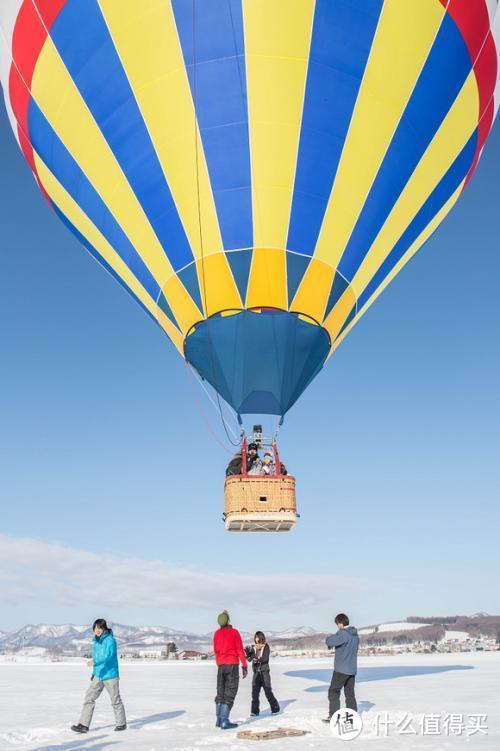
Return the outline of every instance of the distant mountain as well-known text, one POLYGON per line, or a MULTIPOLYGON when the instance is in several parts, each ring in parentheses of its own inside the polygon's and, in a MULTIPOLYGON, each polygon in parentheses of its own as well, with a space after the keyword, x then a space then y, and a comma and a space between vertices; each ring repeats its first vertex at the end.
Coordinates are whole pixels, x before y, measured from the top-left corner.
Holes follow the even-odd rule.
POLYGON ((472 639, 483 637, 500 639, 500 616, 478 613, 471 616, 462 615, 448 616, 431 616, 427 617, 411 616, 404 621, 391 622, 368 626, 359 629, 362 645, 373 646, 381 646, 399 644, 408 644, 416 642, 435 642, 453 639, 455 633, 457 639, 463 639, 465 633, 472 639))
POLYGON ((266 631, 266 637, 273 640, 282 639, 294 639, 304 637, 313 637, 322 632, 318 631, 312 627, 304 626, 297 627, 293 627, 282 631, 266 631))
MULTIPOLYGON (((453 631, 458 634, 468 633, 472 639, 484 636, 500 640, 500 617, 479 613, 472 616, 456 616, 428 617, 412 616, 407 619, 359 628, 362 646, 381 646, 395 644, 407 644, 415 642, 434 642, 453 638, 453 631)), ((72 654, 85 653, 89 651, 93 635, 90 626, 67 624, 60 625, 42 624, 34 625, 30 624, 14 632, 0 632, 0 652, 13 652, 29 648, 42 648, 59 653, 72 654)), ((140 627, 111 624, 120 649, 129 652, 152 649, 160 649, 170 642, 174 642, 179 650, 211 651, 213 632, 206 634, 197 634, 166 627, 148 626, 140 627)), ((325 633, 308 626, 298 626, 279 631, 266 630, 266 635, 274 650, 321 650, 325 648, 325 633)), ((241 631, 244 644, 252 643, 253 633, 241 631)))
MULTIPOLYGON (((28 625, 14 632, 0 634, 0 651, 13 651, 31 647, 40 647, 65 652, 79 652, 88 651, 93 635, 91 627, 71 624, 58 625, 41 624, 37 625, 28 625)), ((208 644, 211 640, 208 635, 199 635, 186 633, 175 629, 156 627, 136 627, 119 624, 112 624, 113 632, 121 649, 125 647, 144 649, 164 646, 168 641, 174 641, 180 649, 195 649, 208 644)))
MULTIPOLYGON (((85 652, 89 650, 93 634, 91 627, 71 624, 56 625, 46 624, 33 625, 29 624, 14 632, 0 632, 0 651, 15 651, 33 647, 38 647, 68 653, 85 652)), ((211 649, 213 632, 206 634, 196 634, 166 627, 137 627, 120 624, 112 624, 113 632, 121 649, 134 650, 159 649, 171 641, 175 642, 179 650, 190 649, 205 651, 211 649)), ((270 631, 266 634, 273 644, 307 638, 309 639, 320 633, 308 626, 301 626, 279 631, 270 631)), ((242 632, 242 637, 245 643, 250 643, 253 639, 253 633, 242 632)))

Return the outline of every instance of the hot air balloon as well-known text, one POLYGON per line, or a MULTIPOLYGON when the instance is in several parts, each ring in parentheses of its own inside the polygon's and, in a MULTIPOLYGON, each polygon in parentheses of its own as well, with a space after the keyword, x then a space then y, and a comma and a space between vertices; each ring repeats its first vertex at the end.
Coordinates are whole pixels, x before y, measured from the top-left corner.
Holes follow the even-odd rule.
MULTIPOLYGON (((138 0, 1 0, 1 77, 7 109, 18 142, 47 202, 91 254, 122 284, 172 341, 182 356, 237 414, 276 415, 281 420, 361 316, 434 231, 458 199, 476 166, 498 106, 497 70, 500 15, 494 0, 138 0)), ((231 529, 290 529, 295 519, 295 492, 291 477, 282 494, 275 487, 285 482, 278 467, 273 492, 258 492, 243 475, 225 524, 231 529)))

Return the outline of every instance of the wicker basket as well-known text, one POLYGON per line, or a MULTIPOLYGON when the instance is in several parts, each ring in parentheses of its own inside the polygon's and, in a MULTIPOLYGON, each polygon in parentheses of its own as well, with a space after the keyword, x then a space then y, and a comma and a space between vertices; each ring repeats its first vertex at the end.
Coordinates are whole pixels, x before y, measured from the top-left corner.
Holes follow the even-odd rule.
POLYGON ((225 488, 225 515, 248 513, 280 513, 285 512, 296 513, 295 478, 287 474, 287 476, 264 477, 260 476, 230 476, 226 479, 225 488))

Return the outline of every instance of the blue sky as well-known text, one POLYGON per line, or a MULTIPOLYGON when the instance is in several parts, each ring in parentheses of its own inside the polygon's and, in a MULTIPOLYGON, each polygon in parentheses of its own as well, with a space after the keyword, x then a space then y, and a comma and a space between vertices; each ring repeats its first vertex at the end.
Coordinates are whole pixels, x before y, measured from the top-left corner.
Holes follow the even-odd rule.
POLYGON ((212 629, 216 612, 227 606, 242 627, 275 629, 302 623, 328 629, 336 612, 347 611, 358 625, 418 614, 500 612, 498 587, 500 500, 499 448, 500 316, 498 305, 500 276, 498 229, 500 156, 500 127, 495 126, 471 185, 443 226, 369 311, 288 416, 282 433, 281 454, 297 478, 301 522, 289 536, 228 535, 221 522, 224 469, 233 448, 222 448, 208 430, 194 398, 195 392, 220 442, 225 440, 215 410, 194 385, 175 349, 126 293, 92 260, 46 206, 17 147, 2 107, 0 122, 0 346, 0 427, 0 596, 2 603, 0 629, 13 629, 27 622, 89 622, 99 615, 121 623, 160 624, 200 631, 212 629))

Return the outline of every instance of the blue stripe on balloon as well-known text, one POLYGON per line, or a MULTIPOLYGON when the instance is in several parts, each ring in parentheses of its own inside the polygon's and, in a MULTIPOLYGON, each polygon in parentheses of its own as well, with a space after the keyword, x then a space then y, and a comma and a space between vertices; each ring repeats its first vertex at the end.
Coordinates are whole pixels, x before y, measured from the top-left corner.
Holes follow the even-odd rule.
POLYGON ((366 303, 416 239, 453 194, 467 175, 474 158, 477 142, 477 132, 476 130, 459 155, 419 211, 361 295, 358 302, 358 309, 366 303))
POLYGON ((53 201, 52 204, 57 215, 68 229, 74 234, 77 239, 100 265, 130 294, 135 301, 154 322, 155 324, 159 325, 158 321, 144 305, 136 295, 117 274, 114 270, 90 243, 86 237, 79 232, 79 231, 59 208, 53 201))
POLYGON ((230 267, 244 307, 246 298, 249 277, 253 253, 253 250, 249 249, 242 250, 234 251, 225 254, 230 267))
POLYGON ((155 302, 158 298, 160 287, 108 208, 50 125, 36 103, 31 99, 29 107, 28 118, 30 138, 34 150, 57 179, 105 238, 155 302))
POLYGON ((287 279, 288 303, 289 309, 292 304, 293 299, 301 281, 311 261, 311 257, 307 255, 301 255, 296 253, 288 252, 286 253, 287 269, 287 279))
POLYGON ((51 28, 50 35, 75 84, 116 158, 174 269, 181 268, 193 260, 193 254, 153 144, 122 65, 105 21, 96 0, 71 0, 62 10, 51 28))
POLYGON ((181 330, 176 320, 171 307, 168 302, 163 292, 161 292, 158 299, 158 306, 165 314, 175 326, 181 330))
POLYGON ((445 14, 433 46, 394 135, 384 160, 376 177, 339 264, 338 269, 350 281, 354 276, 411 176, 446 116, 463 85, 471 69, 471 60, 465 42, 452 18, 445 14))
POLYGON ((343 277, 337 272, 335 275, 330 292, 325 311, 324 316, 325 320, 329 314, 334 307, 340 299, 349 285, 343 277))
POLYGON ((224 246, 226 250, 253 247, 251 178, 246 81, 244 53, 243 22, 241 0, 205 0, 198 2, 191 0, 171 0, 197 116, 198 123, 224 246), (196 13, 193 24, 193 8, 196 13))
MULTIPOLYGON (((288 249, 308 255, 314 252, 340 159, 341 154, 383 4, 382 0, 350 0, 317 0, 314 19, 295 182, 287 245, 288 249)), ((288 290, 292 298, 301 278, 288 290)))
POLYGON ((190 295, 200 311, 203 311, 204 307, 202 303, 196 266, 194 262, 178 272, 178 276, 184 286, 190 295))

